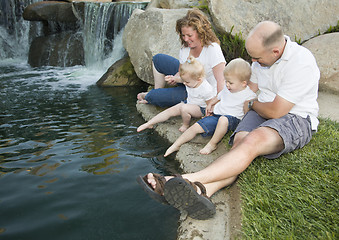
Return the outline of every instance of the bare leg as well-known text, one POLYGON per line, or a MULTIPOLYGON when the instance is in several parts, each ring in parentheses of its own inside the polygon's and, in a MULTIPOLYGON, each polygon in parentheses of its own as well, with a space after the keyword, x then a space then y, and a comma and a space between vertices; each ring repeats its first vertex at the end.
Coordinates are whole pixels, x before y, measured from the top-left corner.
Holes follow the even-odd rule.
MULTIPOLYGON (((154 89, 161 88, 163 88, 164 87, 166 82, 165 81, 165 75, 158 72, 155 67, 153 62, 152 61, 152 66, 154 81, 154 89)), ((138 94, 137 95, 138 103, 148 104, 147 100, 145 100, 145 96, 147 95, 147 92, 142 92, 138 94)))
POLYGON ((180 126, 179 131, 184 132, 189 128, 191 118, 194 117, 194 118, 198 118, 202 117, 202 114, 199 106, 198 105, 190 104, 186 104, 182 106, 181 110, 181 114, 183 122, 181 128, 180 126))
POLYGON ((163 88, 164 87, 166 82, 165 79, 165 75, 158 72, 155 67, 153 61, 152 63, 152 67, 154 79, 154 89, 161 88, 163 88))
POLYGON ((183 175, 183 177, 188 179, 191 181, 198 181, 204 184, 210 197, 211 195, 220 189, 226 186, 233 178, 233 180, 248 167, 251 162, 258 156, 279 152, 285 147, 279 134, 273 129, 265 127, 261 127, 247 134, 243 134, 243 139, 239 140, 235 146, 227 153, 223 155, 207 167, 204 169, 195 173, 183 175))
POLYGON ((140 132, 148 128, 152 128, 154 124, 166 121, 167 120, 171 117, 178 116, 181 114, 181 106, 185 103, 180 103, 176 105, 165 110, 161 112, 155 116, 150 120, 144 124, 143 124, 137 128, 137 132, 140 132))
POLYGON ((211 139, 206 145, 204 148, 199 151, 200 153, 205 155, 209 154, 214 151, 217 147, 217 145, 221 140, 227 132, 228 126, 228 118, 224 116, 221 116, 218 121, 218 123, 216 127, 216 129, 211 139))
POLYGON ((176 151, 178 151, 181 145, 191 140, 199 133, 203 133, 204 131, 204 129, 197 123, 195 123, 182 134, 167 150, 164 155, 165 157, 176 151))

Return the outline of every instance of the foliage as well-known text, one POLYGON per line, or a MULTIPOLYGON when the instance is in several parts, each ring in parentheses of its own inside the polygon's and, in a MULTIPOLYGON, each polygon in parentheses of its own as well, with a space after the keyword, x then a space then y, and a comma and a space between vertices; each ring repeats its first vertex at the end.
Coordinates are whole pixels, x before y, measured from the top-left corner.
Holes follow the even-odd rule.
POLYGON ((217 33, 217 37, 219 38, 221 44, 221 48, 225 57, 226 61, 228 62, 233 59, 236 58, 240 57, 247 61, 251 63, 251 59, 247 52, 245 48, 245 41, 242 37, 242 32, 236 33, 233 37, 232 32, 235 26, 232 26, 231 31, 228 33, 217 33))
POLYGON ((339 204, 338 187, 339 173, 338 168, 339 152, 339 123, 325 119, 321 119, 318 131, 314 136, 310 143, 303 148, 282 156, 274 160, 269 160, 262 157, 257 158, 240 176, 239 181, 242 193, 243 227, 243 239, 339 239, 338 212, 339 204))
POLYGON ((210 16, 210 11, 209 9, 207 0, 202 0, 198 1, 199 4, 198 9, 199 9, 209 16, 210 16))

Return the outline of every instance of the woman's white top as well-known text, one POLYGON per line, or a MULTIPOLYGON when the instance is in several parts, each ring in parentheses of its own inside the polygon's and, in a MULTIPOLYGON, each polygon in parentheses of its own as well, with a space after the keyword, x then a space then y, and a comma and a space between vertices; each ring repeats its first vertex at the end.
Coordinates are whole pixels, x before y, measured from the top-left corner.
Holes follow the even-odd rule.
MULTIPOLYGON (((207 80, 213 88, 214 90, 215 95, 217 95, 217 82, 214 76, 213 72, 213 68, 217 65, 221 63, 225 63, 226 65, 226 61, 223 54, 220 46, 216 43, 212 43, 211 45, 205 46, 203 48, 199 56, 199 57, 196 58, 199 62, 203 64, 205 71, 207 80)), ((179 55, 179 59, 180 63, 184 63, 187 59, 189 57, 190 49, 189 47, 182 47, 180 50, 179 55)))

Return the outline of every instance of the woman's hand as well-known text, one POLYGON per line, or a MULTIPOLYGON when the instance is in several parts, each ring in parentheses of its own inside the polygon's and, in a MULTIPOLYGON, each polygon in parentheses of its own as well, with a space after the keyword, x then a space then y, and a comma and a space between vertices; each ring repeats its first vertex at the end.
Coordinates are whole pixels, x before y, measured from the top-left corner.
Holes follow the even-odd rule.
POLYGON ((175 85, 176 83, 176 81, 175 76, 171 75, 167 75, 166 77, 165 75, 165 81, 170 85, 175 85))
POLYGON ((179 71, 178 73, 173 76, 174 75, 169 75, 165 76, 165 80, 168 84, 173 85, 178 84, 176 83, 181 83, 183 82, 180 76, 179 71))

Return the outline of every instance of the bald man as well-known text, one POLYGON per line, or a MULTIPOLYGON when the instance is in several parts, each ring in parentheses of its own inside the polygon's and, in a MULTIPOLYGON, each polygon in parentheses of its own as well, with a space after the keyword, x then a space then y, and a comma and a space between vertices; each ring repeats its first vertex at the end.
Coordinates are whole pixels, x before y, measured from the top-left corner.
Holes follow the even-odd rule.
MULTIPOLYGON (((252 90, 258 93, 258 98, 245 103, 244 109, 247 113, 234 132, 230 139, 230 144, 234 144, 228 153, 224 154, 203 170, 180 177, 168 177, 164 178, 166 182, 163 190, 166 201, 180 210, 188 212, 189 216, 199 219, 206 219, 212 217, 215 212, 214 204, 210 201, 209 197, 222 188, 234 182, 239 174, 244 171, 257 156, 263 156, 269 159, 274 159, 285 153, 301 148, 311 140, 312 136, 317 130, 318 122, 317 118, 318 110, 317 96, 320 73, 314 57, 309 50, 291 41, 289 37, 284 35, 280 26, 274 22, 266 21, 258 24, 249 34, 246 40, 246 49, 252 59, 252 74, 250 84, 252 90), (199 184, 190 184, 182 178, 187 179, 192 182, 199 182, 199 184)), ((155 189, 159 180, 155 178, 153 174, 147 174, 147 183, 155 189)))

